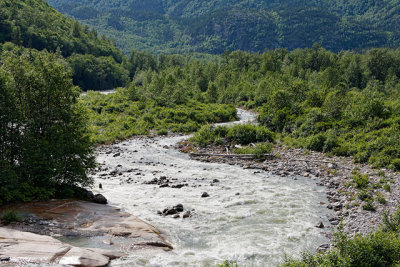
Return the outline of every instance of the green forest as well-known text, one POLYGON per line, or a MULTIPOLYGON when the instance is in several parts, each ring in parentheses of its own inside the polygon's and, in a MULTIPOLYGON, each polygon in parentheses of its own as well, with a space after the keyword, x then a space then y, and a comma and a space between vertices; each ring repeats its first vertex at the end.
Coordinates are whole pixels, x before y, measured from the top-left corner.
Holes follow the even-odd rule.
MULTIPOLYGON (((393 1, 360 3, 356 1, 266 1, 122 1, 97 1, 95 6, 92 1, 70 1, 69 7, 62 1, 52 1, 62 10, 68 10, 87 24, 101 22, 100 27, 95 30, 63 15, 41 0, 0 0, 0 204, 76 196, 78 188, 94 185, 90 174, 96 166, 94 148, 99 145, 109 144, 138 135, 163 135, 195 132, 193 140, 202 146, 219 143, 225 136, 245 146, 252 142, 261 142, 255 148, 244 147, 236 152, 260 155, 271 152, 273 142, 334 155, 350 157, 357 163, 366 163, 375 168, 388 168, 400 172, 400 49, 396 49, 398 42, 398 5, 393 1), (211 123, 237 120, 236 107, 258 111, 259 126, 212 127, 211 123), (134 29, 147 33, 140 37, 123 33, 125 26, 127 31, 134 29), (118 49, 115 43, 97 32, 116 37, 117 43, 127 54, 118 49), (141 22, 126 19, 130 9, 135 9, 135 18, 141 22), (165 54, 160 52, 199 52, 212 54, 165 54), (96 91, 116 89, 116 93, 105 95, 96 91), (236 25, 253 31, 238 34, 236 25), (251 42, 240 43, 246 34, 253 37, 251 42), (122 16, 109 15, 118 9, 122 16), (147 36, 152 28, 161 31, 147 36), (294 21, 301 21, 294 27, 287 28, 294 21), (104 14, 96 9, 104 5, 104 14), (326 36, 314 34, 313 28, 326 36), (113 23, 112 28, 101 23, 113 23), (132 46, 152 52, 136 50, 132 46)), ((370 266, 395 266, 399 261, 399 238, 400 212, 384 215, 384 226, 368 236, 351 238, 338 233, 334 250, 316 256, 305 254, 301 260, 286 259, 284 266, 359 266, 362 262, 370 266)))
POLYGON ((315 43, 320 43, 324 48, 336 52, 349 49, 361 51, 372 47, 395 47, 399 44, 400 8, 397 0, 372 1, 368 0, 358 1, 343 1, 325 0, 321 1, 285 0, 232 0, 228 1, 216 0, 197 0, 193 1, 181 0, 129 0, 125 1, 63 0, 47 0, 51 5, 61 12, 70 16, 112 38, 125 53, 129 53, 131 49, 144 50, 154 53, 206 53, 219 54, 227 50, 240 50, 252 52, 262 52, 266 49, 286 48, 290 50, 310 47, 315 43))
MULTIPOLYGON (((199 60, 176 56, 165 56, 153 57, 145 53, 134 52, 129 59, 131 73, 135 73, 129 87, 120 90, 112 96, 90 94, 83 98, 97 124, 111 116, 115 118, 111 124, 120 127, 114 130, 122 134, 124 128, 141 129, 134 124, 145 125, 143 121, 138 119, 138 114, 132 122, 127 114, 136 112, 126 108, 132 105, 130 101, 136 101, 136 107, 146 109, 144 103, 150 103, 154 106, 166 108, 186 103, 223 104, 230 104, 260 111, 259 122, 279 135, 281 141, 291 146, 300 147, 342 156, 352 156, 355 162, 368 163, 377 168, 388 167, 400 171, 399 114, 399 81, 400 51, 383 48, 369 50, 362 54, 348 51, 335 54, 316 45, 308 49, 297 49, 291 52, 284 49, 272 50, 259 54, 238 51, 225 53, 219 58, 212 60, 199 60)), ((176 126, 165 126, 167 130, 177 131, 176 126)), ((195 131, 197 127, 187 127, 188 131, 195 131)), ((179 121, 179 114, 171 115, 179 121)), ((160 128, 165 124, 155 123, 160 128)), ((164 119, 165 115, 156 116, 164 119)))

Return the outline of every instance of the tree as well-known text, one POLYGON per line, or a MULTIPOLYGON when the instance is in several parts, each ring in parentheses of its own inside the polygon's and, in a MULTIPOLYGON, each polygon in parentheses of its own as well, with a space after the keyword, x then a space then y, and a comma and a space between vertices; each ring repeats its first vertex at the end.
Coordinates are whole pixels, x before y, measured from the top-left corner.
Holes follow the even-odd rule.
POLYGON ((86 120, 83 109, 76 103, 81 91, 72 84, 71 73, 65 61, 45 51, 39 52, 32 50, 15 49, 4 54, 0 68, 0 131, 1 135, 0 142, 1 188, 8 194, 0 194, 0 202, 17 201, 27 201, 35 199, 45 199, 54 196, 58 187, 66 185, 71 186, 86 186, 91 185, 92 181, 87 174, 95 166, 95 162, 90 141, 87 134, 86 120), (6 189, 2 185, 7 185, 6 189))

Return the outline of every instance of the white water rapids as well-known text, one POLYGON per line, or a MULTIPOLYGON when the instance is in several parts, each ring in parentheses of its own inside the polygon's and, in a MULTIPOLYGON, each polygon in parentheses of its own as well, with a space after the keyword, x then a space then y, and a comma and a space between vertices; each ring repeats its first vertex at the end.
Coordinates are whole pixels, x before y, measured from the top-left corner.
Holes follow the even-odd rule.
MULTIPOLYGON (((107 147, 97 156, 97 161, 112 170, 117 169, 121 170, 134 169, 133 173, 124 171, 120 176, 103 179, 96 174, 96 183, 102 183, 103 189, 97 191, 105 195, 109 203, 135 215, 166 233, 167 240, 174 246, 174 250, 167 252, 160 250, 141 250, 133 252, 129 257, 113 261, 111 266, 215 266, 225 260, 236 260, 239 266, 274 266, 281 262, 285 253, 291 256, 299 256, 300 252, 308 249, 314 251, 320 244, 328 242, 326 238, 314 225, 321 220, 326 224, 326 219, 329 212, 324 206, 318 205, 321 201, 327 203, 324 187, 317 186, 314 179, 299 177, 281 177, 264 172, 226 164, 201 162, 190 159, 188 155, 168 147, 188 137, 179 137, 136 138, 111 146, 120 150, 120 156, 114 158, 113 153, 107 154, 107 147), (192 217, 185 219, 175 219, 170 216, 163 217, 157 214, 158 210, 173 206, 182 203, 185 209, 194 210, 192 217), (165 176, 177 183, 186 183, 190 186, 179 189, 167 187, 162 189, 157 185, 149 185, 142 182, 165 176), (207 192, 211 197, 201 198, 202 192, 207 192), (211 183, 215 179, 219 179, 219 183, 211 183)), ((239 109, 240 121, 254 121, 255 115, 239 109)))

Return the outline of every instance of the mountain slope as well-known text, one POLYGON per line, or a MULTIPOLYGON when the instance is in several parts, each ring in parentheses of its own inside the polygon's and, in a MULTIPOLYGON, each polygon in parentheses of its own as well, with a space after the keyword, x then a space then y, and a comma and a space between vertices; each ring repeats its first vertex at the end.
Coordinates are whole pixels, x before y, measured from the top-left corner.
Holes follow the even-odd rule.
POLYGON ((278 47, 284 47, 290 49, 308 47, 317 42, 330 50, 337 51, 344 49, 361 49, 379 46, 398 46, 400 38, 400 6, 398 0, 385 0, 381 1, 365 0, 336 1, 332 0, 313 0, 309 1, 299 0, 271 0, 267 1, 257 0, 193 0, 115 0, 111 1, 99 0, 48 0, 49 3, 62 12, 96 28, 100 32, 115 39, 119 47, 128 53, 132 48, 145 49, 155 53, 166 52, 195 52, 220 53, 227 49, 234 50, 261 51, 278 47))
POLYGON ((0 43, 9 42, 29 48, 34 48, 40 50, 46 49, 54 52, 59 48, 63 56, 68 57, 74 53, 81 54, 92 54, 96 56, 111 56, 118 61, 122 61, 122 55, 112 42, 104 38, 98 37, 96 32, 86 27, 82 27, 79 23, 59 13, 50 6, 44 0, 0 0, 0 43))

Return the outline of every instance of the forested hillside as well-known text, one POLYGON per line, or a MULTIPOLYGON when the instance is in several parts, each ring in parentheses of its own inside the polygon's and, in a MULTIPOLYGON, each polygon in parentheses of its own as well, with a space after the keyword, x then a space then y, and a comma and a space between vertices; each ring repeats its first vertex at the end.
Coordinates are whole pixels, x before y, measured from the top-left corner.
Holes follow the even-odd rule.
POLYGON ((45 49, 50 52, 56 52, 65 58, 72 68, 73 72, 74 83, 85 90, 90 89, 94 90, 109 89, 125 85, 128 79, 128 74, 121 66, 124 55, 112 42, 103 36, 99 36, 95 30, 91 30, 87 26, 83 27, 78 22, 66 17, 54 9, 42 0, 30 0, 26 1, 18 0, 1 0, 0 5, 0 50, 11 50, 15 47, 19 46, 41 50, 45 49), (84 69, 80 66, 85 65, 84 69))
POLYGON ((233 0, 229 1, 215 0, 211 1, 161 0, 96 1, 92 0, 48 0, 56 9, 77 19, 116 40, 118 46, 128 53, 132 48, 159 53, 172 53, 197 52, 218 54, 227 50, 242 50, 256 52, 282 47, 290 49, 311 47, 313 43, 320 43, 324 48, 334 51, 346 49, 360 49, 385 46, 394 47, 399 46, 400 14, 399 0, 371 1, 335 1, 331 0, 317 1, 287 0, 253 1, 233 0))

